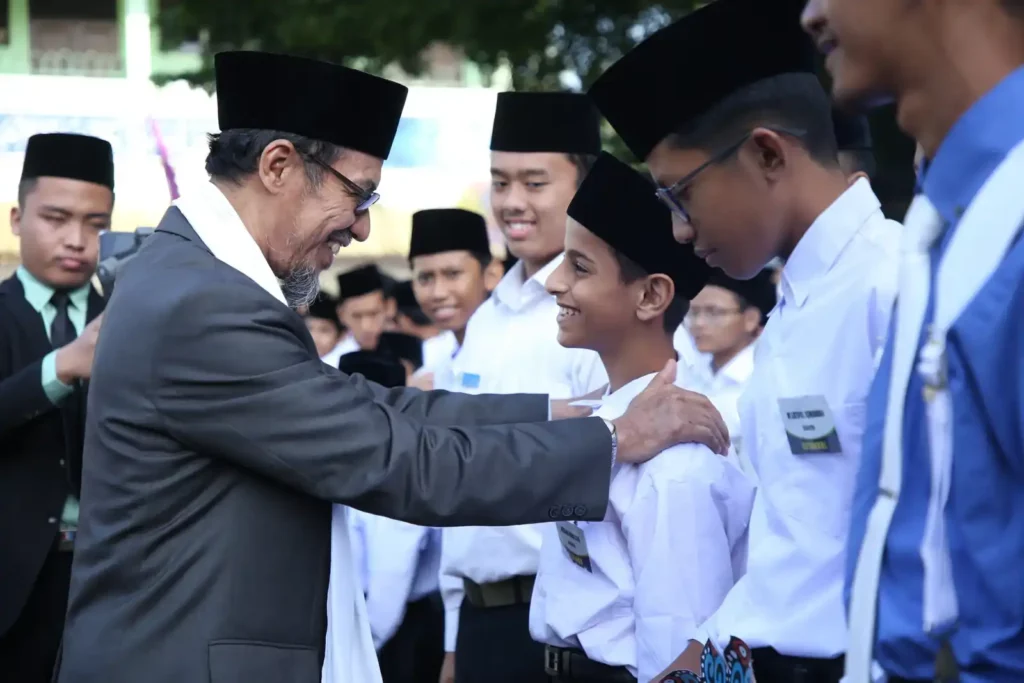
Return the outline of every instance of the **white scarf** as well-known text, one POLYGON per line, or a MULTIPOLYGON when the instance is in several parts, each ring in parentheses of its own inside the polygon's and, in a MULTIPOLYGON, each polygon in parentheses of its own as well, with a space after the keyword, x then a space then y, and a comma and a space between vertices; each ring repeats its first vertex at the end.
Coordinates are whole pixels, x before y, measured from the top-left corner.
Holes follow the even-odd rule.
MULTIPOLYGON (((345 507, 334 505, 333 509, 331 544, 331 571, 327 599, 328 621, 322 683, 379 683, 381 679, 377 658, 371 635, 362 591, 356 588, 354 563, 345 507)), ((287 305, 281 286, 261 250, 224 194, 211 183, 203 186, 196 192, 173 202, 216 258, 248 277, 282 304, 287 305)))

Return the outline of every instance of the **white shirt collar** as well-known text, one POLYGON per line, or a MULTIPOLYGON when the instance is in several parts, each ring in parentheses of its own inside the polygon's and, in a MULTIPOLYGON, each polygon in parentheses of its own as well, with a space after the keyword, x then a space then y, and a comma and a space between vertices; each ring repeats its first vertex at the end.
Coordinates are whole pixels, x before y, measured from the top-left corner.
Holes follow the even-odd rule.
POLYGON ((800 306, 805 302, 816 278, 829 271, 839 255, 857 232, 872 216, 880 211, 881 205, 867 180, 862 178, 853 184, 822 213, 817 218, 799 242, 784 267, 780 284, 782 296, 788 303, 800 306))
MULTIPOLYGON (((595 415, 609 419, 613 419, 624 414, 632 401, 647 388, 651 382, 656 377, 657 373, 651 373, 633 380, 614 392, 605 395, 599 408, 595 409, 595 415)), ((681 387, 687 370, 681 363, 677 363, 677 374, 674 384, 681 387)))
POLYGON ((504 305, 516 311, 520 310, 533 303, 546 297, 550 297, 545 286, 547 279, 562 262, 564 254, 560 254, 529 279, 525 278, 524 266, 522 261, 518 261, 501 280, 492 295, 496 303, 504 305))
POLYGON ((737 384, 743 384, 749 379, 754 369, 754 351, 755 341, 750 344, 738 353, 731 359, 718 371, 717 375, 737 384))
POLYGON ((173 203, 181 212, 200 238, 215 257, 248 277, 268 293, 282 303, 288 305, 278 280, 260 248, 225 195, 211 182, 202 185, 194 192, 180 198, 173 203))

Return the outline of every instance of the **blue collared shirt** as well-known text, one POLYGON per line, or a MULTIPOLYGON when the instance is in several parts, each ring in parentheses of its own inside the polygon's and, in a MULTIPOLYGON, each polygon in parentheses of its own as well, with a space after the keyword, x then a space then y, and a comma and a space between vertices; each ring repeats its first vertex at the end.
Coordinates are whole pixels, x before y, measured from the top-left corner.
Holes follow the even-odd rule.
MULTIPOLYGON (((954 465, 952 487, 945 515, 960 616, 949 638, 961 670, 961 681, 995 683, 1024 681, 1024 390, 1024 240, 1018 239, 994 274, 950 330, 947 343, 949 381, 953 402, 954 465)), ((930 459, 922 380, 911 372, 904 409, 902 489, 886 543, 881 578, 875 656, 887 673, 913 679, 932 679, 939 641, 923 631, 923 566, 920 553, 930 492, 930 459)), ((933 319, 935 270, 964 212, 989 176, 1024 136, 1024 66, 979 100, 954 126, 923 175, 921 188, 946 222, 946 232, 932 251, 932 289, 925 320, 933 319)), ((862 461, 855 496, 847 562, 847 599, 869 512, 877 498, 893 341, 892 333, 869 397, 862 461)))

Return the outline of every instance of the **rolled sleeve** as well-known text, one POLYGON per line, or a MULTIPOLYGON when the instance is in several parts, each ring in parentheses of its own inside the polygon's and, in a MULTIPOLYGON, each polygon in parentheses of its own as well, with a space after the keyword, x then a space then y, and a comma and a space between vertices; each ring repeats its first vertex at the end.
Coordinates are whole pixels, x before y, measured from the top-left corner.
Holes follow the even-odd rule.
POLYGON ((56 357, 57 351, 52 351, 43 358, 41 366, 41 379, 43 390, 50 402, 56 405, 72 393, 75 388, 71 385, 66 384, 59 379, 57 375, 56 364, 56 357))

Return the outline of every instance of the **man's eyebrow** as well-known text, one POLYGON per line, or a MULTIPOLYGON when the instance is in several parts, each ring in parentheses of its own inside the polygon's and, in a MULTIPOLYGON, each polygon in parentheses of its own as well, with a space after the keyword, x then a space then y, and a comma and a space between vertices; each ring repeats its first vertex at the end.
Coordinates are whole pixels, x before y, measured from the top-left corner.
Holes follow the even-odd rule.
POLYGON ((73 212, 65 208, 59 206, 51 205, 42 205, 39 210, 43 211, 57 213, 64 215, 70 216, 73 212))

